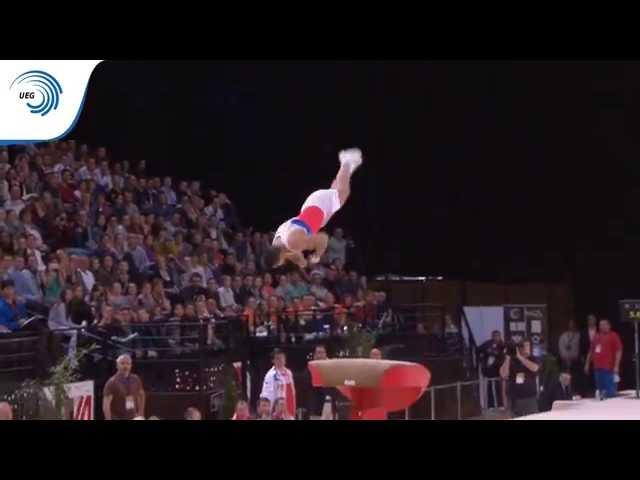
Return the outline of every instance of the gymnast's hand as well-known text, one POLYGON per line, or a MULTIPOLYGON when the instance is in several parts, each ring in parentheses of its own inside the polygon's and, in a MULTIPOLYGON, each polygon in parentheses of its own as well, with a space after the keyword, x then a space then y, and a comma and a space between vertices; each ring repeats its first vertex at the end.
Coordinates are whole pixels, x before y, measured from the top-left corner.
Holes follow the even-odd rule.
POLYGON ((362 157, 362 153, 360 149, 356 148, 351 148, 349 149, 343 150, 339 152, 339 158, 341 162, 347 161, 350 162, 354 159, 362 157))

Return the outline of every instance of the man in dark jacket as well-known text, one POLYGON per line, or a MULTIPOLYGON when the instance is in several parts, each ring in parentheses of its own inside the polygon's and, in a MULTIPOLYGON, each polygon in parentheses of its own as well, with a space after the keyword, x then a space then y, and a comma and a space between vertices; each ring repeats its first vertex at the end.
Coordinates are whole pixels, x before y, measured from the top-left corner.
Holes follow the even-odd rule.
MULTIPOLYGON (((333 388, 321 387, 311 387, 309 391, 309 397, 308 406, 310 419, 315 420, 320 419, 326 398, 328 396, 332 398, 332 408, 335 413, 335 403, 337 394, 337 390, 333 388)), ((314 349, 313 358, 314 361, 321 360, 326 360, 328 357, 325 345, 321 344, 317 344, 314 349)), ((309 377, 309 382, 311 381, 309 377)))
POLYGON ((574 393, 571 384, 571 374, 564 370, 555 381, 549 386, 545 390, 540 399, 540 407, 541 411, 547 411, 551 410, 555 401, 566 401, 573 400, 574 393))

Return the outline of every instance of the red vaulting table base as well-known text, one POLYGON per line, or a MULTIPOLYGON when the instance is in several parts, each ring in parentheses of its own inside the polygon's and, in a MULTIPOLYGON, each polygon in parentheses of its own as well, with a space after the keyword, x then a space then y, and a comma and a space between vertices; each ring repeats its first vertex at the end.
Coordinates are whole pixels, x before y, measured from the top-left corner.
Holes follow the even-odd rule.
POLYGON ((357 420, 370 419, 387 419, 387 413, 406 409, 418 400, 428 387, 431 375, 428 369, 419 364, 407 362, 370 359, 334 359, 313 361, 308 364, 314 387, 335 387, 351 400, 351 419, 357 420))

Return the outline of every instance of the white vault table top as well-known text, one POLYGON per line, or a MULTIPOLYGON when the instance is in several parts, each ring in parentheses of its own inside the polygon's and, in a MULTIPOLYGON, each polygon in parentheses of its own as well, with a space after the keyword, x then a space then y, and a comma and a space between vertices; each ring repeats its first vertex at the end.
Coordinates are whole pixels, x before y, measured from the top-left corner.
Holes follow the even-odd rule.
POLYGON ((635 399, 635 390, 620 391, 617 397, 608 399, 601 401, 594 399, 583 399, 575 401, 559 401, 555 402, 551 411, 520 417, 513 420, 640 420, 640 399, 635 399))

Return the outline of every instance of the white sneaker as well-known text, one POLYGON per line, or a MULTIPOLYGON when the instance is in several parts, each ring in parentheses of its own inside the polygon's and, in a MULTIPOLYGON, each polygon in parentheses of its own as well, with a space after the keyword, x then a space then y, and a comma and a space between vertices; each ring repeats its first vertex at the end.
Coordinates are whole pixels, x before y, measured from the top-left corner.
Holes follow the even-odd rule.
POLYGON ((356 148, 353 148, 345 150, 339 152, 339 159, 341 164, 344 165, 346 164, 352 174, 362 163, 362 153, 360 149, 356 148))

